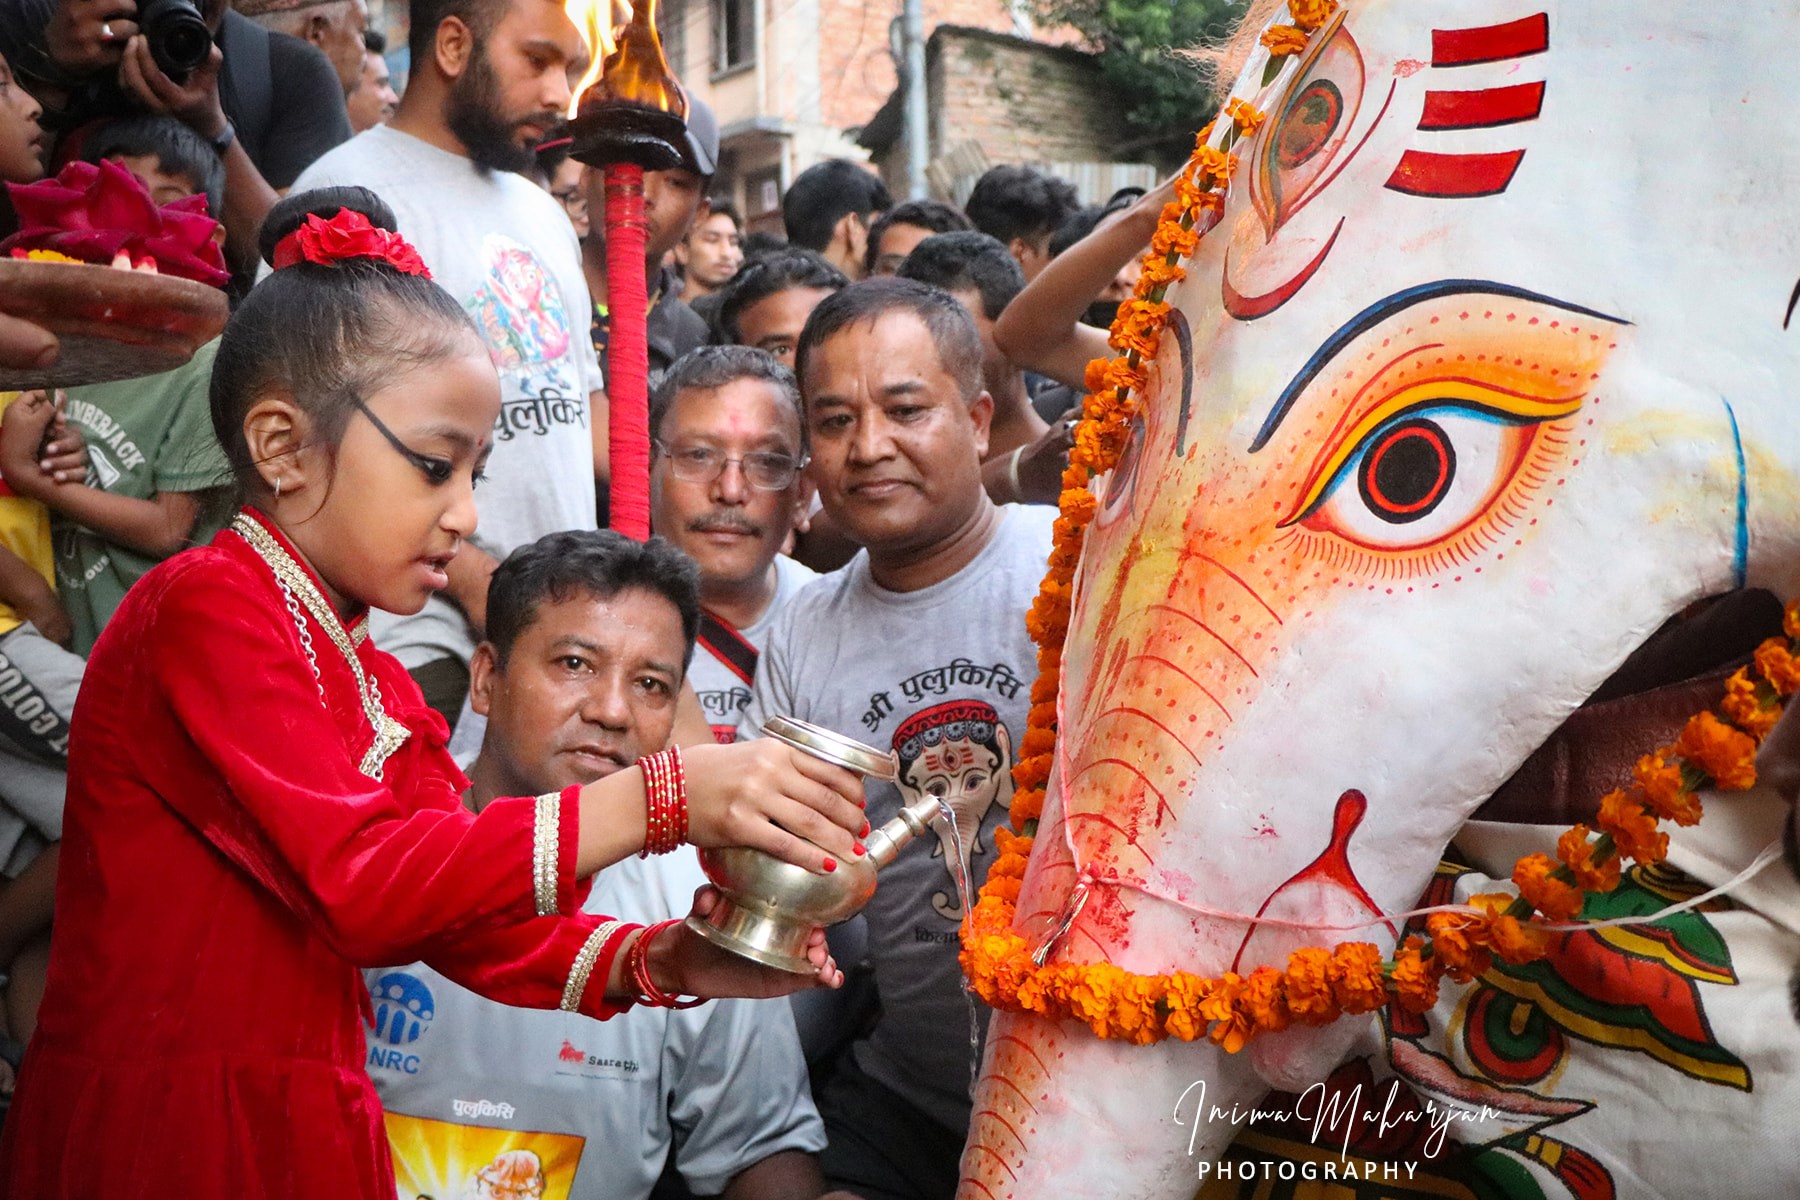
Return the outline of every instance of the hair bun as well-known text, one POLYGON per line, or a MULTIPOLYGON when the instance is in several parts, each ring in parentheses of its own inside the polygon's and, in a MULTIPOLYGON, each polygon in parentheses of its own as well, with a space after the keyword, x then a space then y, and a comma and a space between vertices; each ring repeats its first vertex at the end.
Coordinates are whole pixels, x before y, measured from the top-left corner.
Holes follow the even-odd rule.
POLYGON ((314 216, 327 220, 343 210, 361 213, 375 228, 398 233, 398 221, 392 209, 374 191, 358 186, 333 186, 288 195, 273 206, 265 218, 259 233, 259 253, 264 262, 273 267, 276 247, 314 216))

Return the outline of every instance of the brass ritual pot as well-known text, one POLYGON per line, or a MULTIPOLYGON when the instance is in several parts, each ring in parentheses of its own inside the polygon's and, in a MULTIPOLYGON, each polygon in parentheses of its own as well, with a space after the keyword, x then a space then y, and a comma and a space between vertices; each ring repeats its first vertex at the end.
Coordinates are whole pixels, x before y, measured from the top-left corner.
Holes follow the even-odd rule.
MULTIPOLYGON (((820 875, 751 848, 700 849, 698 858, 708 879, 722 894, 721 901, 705 919, 688 916, 687 927, 713 943, 753 961, 793 973, 812 975, 816 970, 805 954, 811 928, 839 923, 858 912, 875 894, 878 870, 890 863, 910 840, 924 833, 943 807, 936 796, 926 796, 865 837, 867 855, 839 860, 836 871, 820 875)), ((793 717, 772 717, 761 728, 768 737, 865 776, 892 781, 898 776, 894 756, 793 717)))

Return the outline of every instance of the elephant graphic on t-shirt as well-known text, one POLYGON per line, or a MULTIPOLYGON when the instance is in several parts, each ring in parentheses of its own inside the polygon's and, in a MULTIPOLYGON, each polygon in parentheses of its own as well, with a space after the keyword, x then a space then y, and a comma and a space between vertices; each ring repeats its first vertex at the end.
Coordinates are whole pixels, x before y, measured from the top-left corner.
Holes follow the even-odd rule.
POLYGON ((981 701, 955 700, 932 706, 909 717, 897 728, 892 742, 899 764, 898 787, 907 806, 929 794, 941 798, 953 812, 954 836, 944 824, 937 825, 939 847, 954 889, 933 894, 932 907, 939 915, 960 922, 965 914, 954 884, 960 873, 967 871, 974 856, 982 852, 981 829, 990 810, 1007 810, 1012 795, 1010 734, 993 707, 981 701))

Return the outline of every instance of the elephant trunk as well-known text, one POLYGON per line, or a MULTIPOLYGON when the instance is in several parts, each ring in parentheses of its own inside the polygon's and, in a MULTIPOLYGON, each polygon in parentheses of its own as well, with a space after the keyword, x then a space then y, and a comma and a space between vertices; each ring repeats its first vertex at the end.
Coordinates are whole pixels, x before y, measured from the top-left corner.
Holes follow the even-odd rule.
POLYGON ((1095 1038, 1086 1028, 1021 1014, 997 1013, 991 1023, 970 1133, 962 1161, 958 1200, 1054 1200, 1075 1195, 1090 1200, 1192 1194, 1203 1175, 1201 1164, 1211 1165, 1227 1147, 1239 1122, 1232 1110, 1246 1109, 1267 1090, 1243 1062, 1234 1063, 1211 1043, 1168 1043, 1158 1054, 1121 1042, 1095 1038))

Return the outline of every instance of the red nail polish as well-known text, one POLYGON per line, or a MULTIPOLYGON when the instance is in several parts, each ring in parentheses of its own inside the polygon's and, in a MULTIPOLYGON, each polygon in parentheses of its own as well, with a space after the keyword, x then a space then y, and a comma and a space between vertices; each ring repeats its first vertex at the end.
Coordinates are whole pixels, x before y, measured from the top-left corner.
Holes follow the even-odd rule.
POLYGON ((871 825, 866 819, 858 836, 867 836, 871 829, 871 825))
POLYGON ((827 857, 823 863, 823 867, 826 872, 834 872, 837 868, 837 863, 835 859, 827 857))
POLYGON ((866 847, 861 841, 854 843, 854 853, 858 856, 864 856, 867 852, 866 847))

